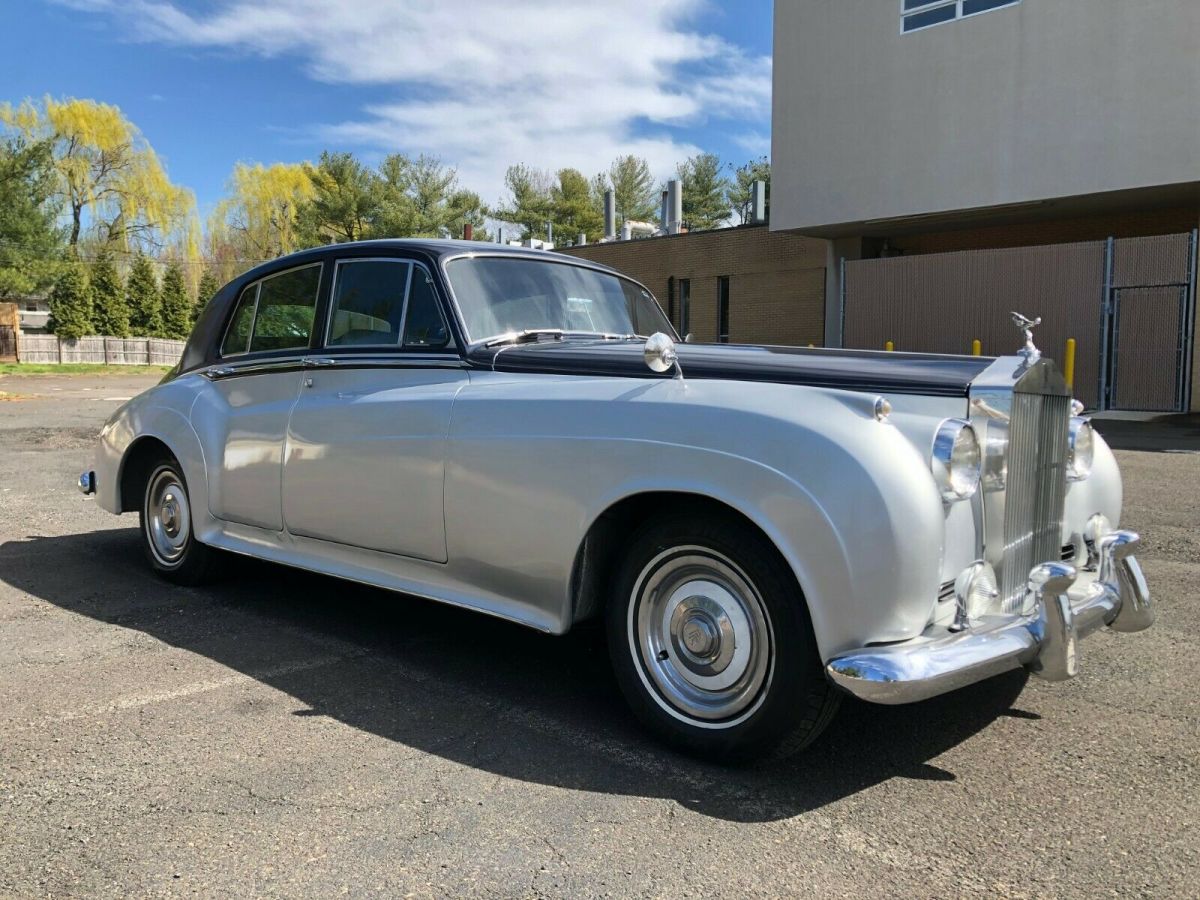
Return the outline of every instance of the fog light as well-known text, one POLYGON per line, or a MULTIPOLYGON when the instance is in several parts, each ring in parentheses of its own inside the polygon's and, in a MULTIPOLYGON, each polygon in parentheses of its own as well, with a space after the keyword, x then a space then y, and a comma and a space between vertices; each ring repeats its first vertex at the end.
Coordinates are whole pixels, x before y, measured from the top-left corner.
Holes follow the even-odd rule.
POLYGON ((999 595, 994 569, 986 562, 980 560, 973 563, 961 572, 957 578, 954 587, 956 602, 955 620, 949 629, 952 631, 961 631, 969 627, 971 622, 990 612, 994 602, 999 595))

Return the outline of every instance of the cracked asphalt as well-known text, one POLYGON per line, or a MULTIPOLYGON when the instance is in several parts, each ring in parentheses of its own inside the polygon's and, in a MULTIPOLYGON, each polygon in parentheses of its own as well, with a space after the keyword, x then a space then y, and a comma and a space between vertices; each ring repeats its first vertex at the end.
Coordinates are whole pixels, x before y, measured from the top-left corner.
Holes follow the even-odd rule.
POLYGON ((1013 674, 914 707, 880 708, 848 701, 824 738, 807 753, 782 763, 734 770, 705 765, 664 750, 641 733, 621 704, 597 630, 555 639, 451 608, 249 561, 231 561, 222 583, 201 589, 174 589, 150 575, 140 555, 135 518, 109 516, 75 490, 72 479, 88 463, 92 435, 113 408, 154 379, 111 376, 0 377, 0 896, 356 895, 493 896, 1196 896, 1200 879, 1200 640, 1195 585, 1200 578, 1200 454, 1118 451, 1126 476, 1126 525, 1144 533, 1142 560, 1160 608, 1157 626, 1138 635, 1097 634, 1081 645, 1082 675, 1053 686, 1013 674))

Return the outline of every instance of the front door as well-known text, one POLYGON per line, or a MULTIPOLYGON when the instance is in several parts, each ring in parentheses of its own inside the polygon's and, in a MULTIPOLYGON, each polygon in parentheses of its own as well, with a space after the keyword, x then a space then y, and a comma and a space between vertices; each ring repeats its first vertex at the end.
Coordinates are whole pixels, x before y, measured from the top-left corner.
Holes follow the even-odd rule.
POLYGON ((290 414, 301 385, 321 275, 321 263, 275 273, 244 288, 222 343, 221 362, 205 372, 211 383, 198 397, 192 409, 191 422, 205 450, 210 513, 218 519, 278 531, 283 529, 280 486, 284 443, 290 414))
POLYGON ((289 423, 283 472, 283 505, 285 525, 292 534, 441 563, 447 560, 443 507, 444 464, 447 434, 454 397, 468 379, 463 363, 449 347, 450 338, 430 274, 421 264, 402 259, 348 259, 336 264, 325 348, 311 356, 289 423))

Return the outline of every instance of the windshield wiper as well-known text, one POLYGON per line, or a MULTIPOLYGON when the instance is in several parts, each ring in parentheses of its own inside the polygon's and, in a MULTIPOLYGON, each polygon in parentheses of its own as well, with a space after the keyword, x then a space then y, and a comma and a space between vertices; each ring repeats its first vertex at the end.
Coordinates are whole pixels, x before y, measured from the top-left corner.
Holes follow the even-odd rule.
POLYGON ((515 345, 538 342, 544 338, 555 340, 565 340, 569 337, 579 337, 603 340, 624 340, 641 339, 639 335, 602 332, 574 331, 566 331, 562 329, 526 329, 519 332, 515 331, 502 334, 485 341, 484 346, 489 348, 505 345, 515 345))

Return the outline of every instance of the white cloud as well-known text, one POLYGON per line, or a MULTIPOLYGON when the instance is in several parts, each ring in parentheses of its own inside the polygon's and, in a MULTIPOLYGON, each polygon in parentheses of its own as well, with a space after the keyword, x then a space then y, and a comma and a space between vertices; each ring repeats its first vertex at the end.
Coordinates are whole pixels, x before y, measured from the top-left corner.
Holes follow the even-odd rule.
POLYGON ((676 129, 721 119, 760 130, 770 116, 770 60, 750 56, 720 37, 701 33, 689 25, 708 0, 611 0, 549 4, 541 0, 460 0, 454 3, 419 0, 221 0, 193 13, 168 0, 63 0, 79 9, 106 10, 128 23, 137 38, 194 47, 229 48, 266 57, 286 56, 298 59, 310 77, 323 82, 391 86, 397 99, 351 112, 343 121, 316 125, 320 137, 389 151, 432 152, 458 168, 463 181, 493 199, 499 195, 504 167, 518 161, 541 167, 575 166, 590 175, 624 152, 645 156, 658 176, 668 176, 676 163, 699 149, 677 137, 676 129))

